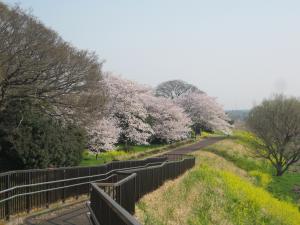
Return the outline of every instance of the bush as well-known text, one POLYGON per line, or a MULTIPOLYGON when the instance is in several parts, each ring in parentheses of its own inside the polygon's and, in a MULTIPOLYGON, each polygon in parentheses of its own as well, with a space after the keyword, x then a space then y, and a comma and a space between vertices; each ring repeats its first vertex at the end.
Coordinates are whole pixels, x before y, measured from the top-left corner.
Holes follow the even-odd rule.
POLYGON ((1 112, 0 119, 0 155, 2 161, 6 161, 6 169, 21 169, 54 167, 78 165, 82 157, 82 152, 86 144, 84 131, 80 128, 68 122, 63 122, 51 116, 41 112, 34 107, 29 101, 25 102, 13 102, 5 110, 1 112))

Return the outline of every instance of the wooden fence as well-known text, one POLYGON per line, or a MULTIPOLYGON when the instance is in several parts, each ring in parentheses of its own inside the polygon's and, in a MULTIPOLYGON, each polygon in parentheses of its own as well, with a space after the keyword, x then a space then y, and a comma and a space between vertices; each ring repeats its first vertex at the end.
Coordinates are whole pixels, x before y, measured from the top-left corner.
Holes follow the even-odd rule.
POLYGON ((97 182, 104 181, 110 177, 117 171, 127 170, 131 168, 139 168, 151 165, 156 165, 167 160, 167 157, 157 157, 155 158, 149 158, 141 160, 116 161, 98 166, 90 167, 72 167, 52 169, 41 169, 27 170, 13 171, 0 174, 0 219, 9 219, 10 215, 14 215, 20 213, 29 212, 33 209, 47 207, 51 204, 60 201, 64 202, 67 199, 73 197, 77 198, 81 195, 90 193, 91 185, 92 182, 97 182))
POLYGON ((135 204, 138 200, 146 194, 153 191, 163 184, 166 180, 175 178, 182 174, 187 170, 191 168, 195 165, 195 158, 191 156, 177 155, 167 155, 169 161, 162 162, 158 165, 152 165, 140 168, 134 168, 113 174, 110 178, 102 182, 97 182, 92 184, 92 190, 90 199, 90 203, 88 203, 89 211, 90 209, 89 217, 93 225, 139 225, 138 221, 130 214, 134 214, 135 204))

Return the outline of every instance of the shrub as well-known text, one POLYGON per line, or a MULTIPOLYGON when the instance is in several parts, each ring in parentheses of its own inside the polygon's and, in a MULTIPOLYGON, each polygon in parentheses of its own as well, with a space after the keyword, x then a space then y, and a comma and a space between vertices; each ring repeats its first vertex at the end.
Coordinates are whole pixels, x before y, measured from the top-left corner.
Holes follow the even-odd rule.
POLYGON ((82 151, 86 145, 85 140, 85 134, 82 129, 68 122, 64 122, 39 111, 35 109, 34 105, 29 102, 13 102, 5 110, 1 112, 0 119, 0 157, 7 162, 7 169, 40 168, 66 166, 73 166, 79 164, 82 156, 82 151))

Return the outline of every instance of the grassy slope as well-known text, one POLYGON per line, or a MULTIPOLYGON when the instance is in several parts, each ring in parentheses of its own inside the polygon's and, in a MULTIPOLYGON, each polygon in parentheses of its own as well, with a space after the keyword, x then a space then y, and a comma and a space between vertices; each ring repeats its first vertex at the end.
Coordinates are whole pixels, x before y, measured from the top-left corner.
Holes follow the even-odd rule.
POLYGON ((182 224, 252 224, 300 224, 300 213, 295 203, 298 197, 290 194, 291 184, 297 180, 298 173, 290 173, 280 179, 271 177, 273 170, 264 160, 258 160, 253 158, 251 152, 252 147, 251 138, 244 133, 239 133, 234 139, 228 139, 206 148, 205 151, 199 151, 195 153, 197 160, 196 167, 189 171, 178 179, 174 181, 169 181, 159 189, 145 196, 141 200, 137 206, 136 215, 140 221, 146 224, 182 224), (288 196, 290 202, 280 200, 274 196, 282 198, 288 196))

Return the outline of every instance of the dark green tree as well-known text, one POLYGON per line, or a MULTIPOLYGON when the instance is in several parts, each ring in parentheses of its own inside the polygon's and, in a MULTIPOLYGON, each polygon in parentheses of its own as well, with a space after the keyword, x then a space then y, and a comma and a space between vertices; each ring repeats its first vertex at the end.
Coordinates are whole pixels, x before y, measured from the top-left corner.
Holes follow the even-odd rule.
POLYGON ((82 152, 86 145, 85 134, 84 130, 68 122, 60 120, 41 112, 31 102, 25 101, 20 102, 16 101, 11 103, 5 110, 1 112, 0 119, 0 155, 1 161, 5 162, 7 169, 39 168, 69 166, 77 166, 81 159, 82 152))

